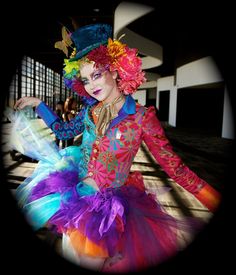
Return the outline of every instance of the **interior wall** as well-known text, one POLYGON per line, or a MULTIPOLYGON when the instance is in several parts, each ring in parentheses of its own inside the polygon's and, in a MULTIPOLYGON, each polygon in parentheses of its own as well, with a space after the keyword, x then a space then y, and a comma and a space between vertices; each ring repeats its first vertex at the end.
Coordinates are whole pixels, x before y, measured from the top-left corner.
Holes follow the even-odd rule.
POLYGON ((177 108, 177 112, 176 127, 182 127, 205 133, 212 134, 217 136, 221 136, 223 115, 224 89, 223 87, 219 87, 215 88, 203 88, 205 89, 197 88, 187 88, 178 90, 177 108))
POLYGON ((160 92, 159 103, 158 116, 161 122, 162 121, 168 121, 169 117, 169 112, 170 96, 170 91, 162 91, 160 92))

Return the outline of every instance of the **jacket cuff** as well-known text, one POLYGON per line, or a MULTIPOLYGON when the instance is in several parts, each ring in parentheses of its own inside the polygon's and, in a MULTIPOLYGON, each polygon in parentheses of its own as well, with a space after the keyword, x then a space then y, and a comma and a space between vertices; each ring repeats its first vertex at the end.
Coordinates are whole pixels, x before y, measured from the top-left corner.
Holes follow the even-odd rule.
POLYGON ((217 209, 220 203, 221 199, 221 194, 216 190, 208 184, 206 184, 195 196, 198 200, 212 212, 215 212, 217 209))
POLYGON ((47 105, 43 102, 41 102, 36 108, 36 110, 35 110, 38 115, 42 118, 48 127, 50 127, 52 123, 59 119, 59 118, 47 105))

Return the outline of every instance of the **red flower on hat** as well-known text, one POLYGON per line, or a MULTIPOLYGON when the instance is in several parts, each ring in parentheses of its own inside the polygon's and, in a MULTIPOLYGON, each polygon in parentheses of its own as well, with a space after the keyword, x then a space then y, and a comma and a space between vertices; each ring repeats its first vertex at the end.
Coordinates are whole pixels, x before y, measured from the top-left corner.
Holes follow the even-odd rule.
POLYGON ((105 67, 111 63, 111 58, 108 53, 107 47, 103 45, 100 45, 99 47, 93 50, 89 53, 88 53, 87 57, 90 61, 94 61, 96 66, 101 66, 105 67))

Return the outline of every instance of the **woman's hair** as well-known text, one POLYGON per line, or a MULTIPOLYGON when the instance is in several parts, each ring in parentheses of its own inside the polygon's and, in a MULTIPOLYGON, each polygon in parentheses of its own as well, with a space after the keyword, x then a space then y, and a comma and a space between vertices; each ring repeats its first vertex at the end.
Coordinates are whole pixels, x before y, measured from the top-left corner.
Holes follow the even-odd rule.
POLYGON ((64 107, 64 101, 60 100, 55 104, 59 105, 63 105, 64 107))
POLYGON ((64 110, 65 112, 69 112, 73 110, 73 108, 72 107, 74 102, 76 102, 76 99, 75 98, 70 96, 70 97, 67 98, 64 104, 64 110))
POLYGON ((66 87, 77 93, 79 95, 83 97, 90 97, 86 91, 80 79, 80 68, 83 63, 94 63, 95 67, 101 67, 111 71, 117 71, 118 75, 117 82, 118 87, 121 92, 126 95, 134 93, 142 83, 146 81, 142 68, 142 63, 141 59, 138 55, 137 49, 130 48, 118 40, 113 40, 111 37, 110 26, 105 24, 95 24, 82 27, 71 34, 71 38, 74 40, 76 47, 70 58, 64 60, 64 71, 63 69, 64 80, 66 87))

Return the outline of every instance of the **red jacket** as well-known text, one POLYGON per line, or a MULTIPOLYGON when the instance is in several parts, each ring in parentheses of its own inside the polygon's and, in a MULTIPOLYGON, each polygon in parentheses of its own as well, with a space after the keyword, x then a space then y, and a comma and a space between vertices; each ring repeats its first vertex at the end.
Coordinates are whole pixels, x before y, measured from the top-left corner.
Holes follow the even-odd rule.
MULTIPOLYGON (((119 116, 113 120, 105 134, 102 138, 97 138, 90 144, 85 146, 91 146, 88 163, 88 176, 94 179, 100 189, 111 187, 115 188, 132 181, 140 187, 144 186, 140 173, 130 174, 130 170, 133 160, 143 140, 157 162, 170 177, 178 184, 191 193, 203 203, 210 210, 214 211, 218 205, 220 200, 220 194, 206 182, 200 178, 184 164, 181 158, 174 152, 170 143, 165 134, 160 122, 157 117, 156 112, 154 107, 146 108, 136 103, 131 96, 127 96, 126 101, 119 113, 119 116)), ((90 130, 93 135, 95 127, 89 115, 89 109, 83 111, 83 115, 79 114, 74 121, 70 121, 70 125, 54 119, 53 123, 48 123, 52 129, 59 138, 63 137, 67 138, 67 130, 69 137, 85 130, 88 135, 90 130)), ((41 117, 43 113, 41 110, 41 117)), ((50 122, 53 120, 52 116, 50 122)))

